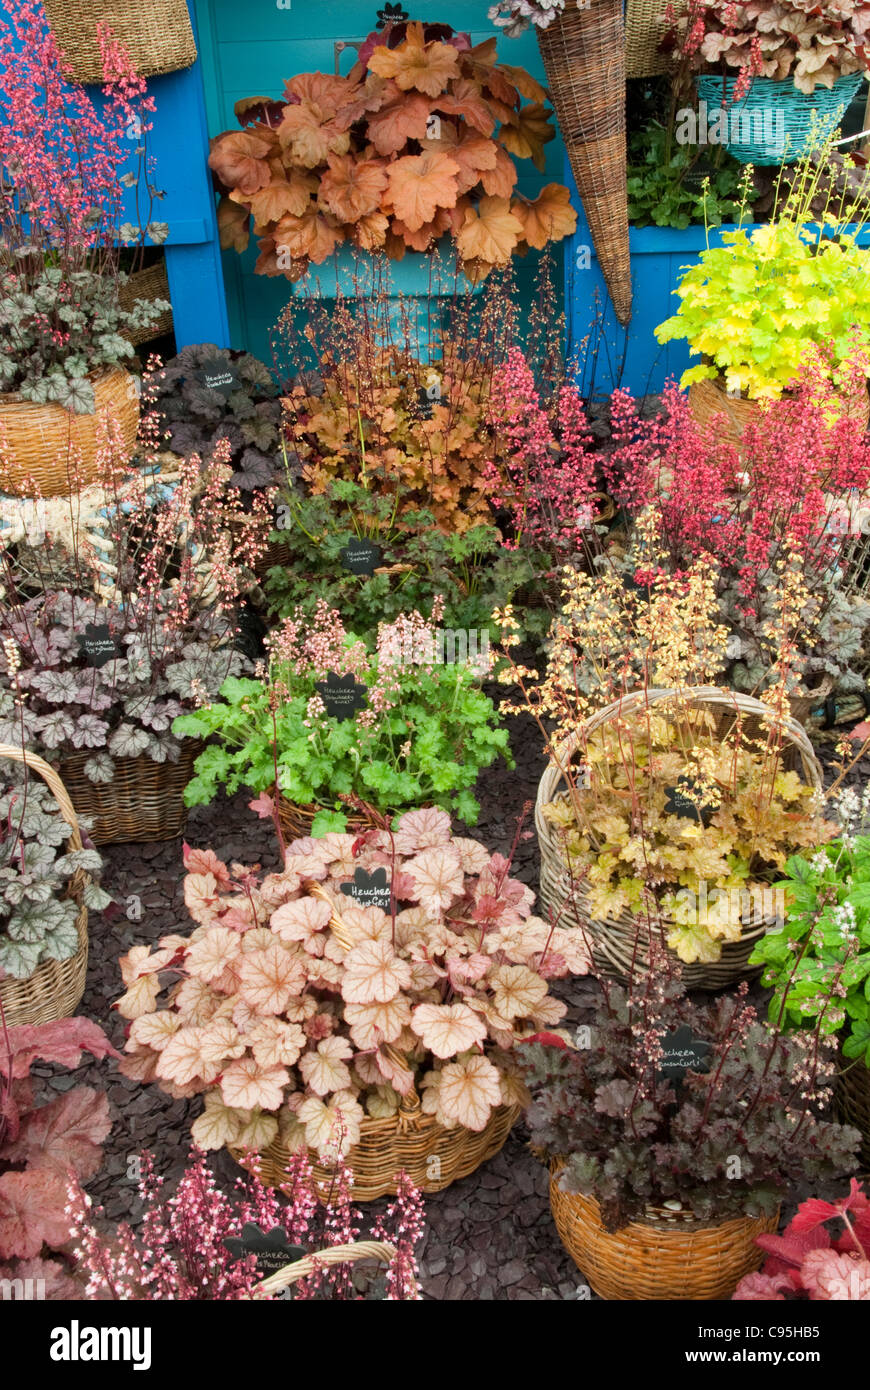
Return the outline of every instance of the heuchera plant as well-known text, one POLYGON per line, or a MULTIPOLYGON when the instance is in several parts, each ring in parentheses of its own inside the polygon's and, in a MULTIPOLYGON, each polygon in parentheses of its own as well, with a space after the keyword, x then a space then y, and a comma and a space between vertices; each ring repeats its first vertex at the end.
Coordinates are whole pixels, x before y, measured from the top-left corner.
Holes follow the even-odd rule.
POLYGON ((661 969, 629 995, 620 987, 609 986, 595 998, 593 1021, 579 1050, 558 1039, 522 1043, 523 1073, 534 1098, 526 1116, 532 1141, 550 1159, 565 1164, 559 1181, 564 1190, 596 1197, 607 1229, 614 1230, 643 1215, 648 1206, 679 1208, 707 1221, 774 1213, 798 1181, 823 1182, 855 1169, 859 1131, 817 1118, 827 1097, 833 1067, 815 1035, 780 1035, 758 1021, 754 1009, 745 1002, 746 983, 733 995, 697 1004, 689 1000, 679 982, 661 969), (686 1070, 678 1086, 662 1072, 664 1035, 684 1026, 710 1046, 708 1072, 686 1070))
POLYGON ((577 220, 566 187, 549 183, 533 201, 516 193, 517 172, 511 155, 531 159, 543 169, 545 143, 553 138, 544 88, 520 68, 497 64, 495 38, 472 47, 469 36, 440 25, 392 23, 368 37, 349 76, 303 73, 286 83, 285 102, 254 96, 235 105, 243 132, 224 132, 213 141, 209 162, 225 193, 218 212, 223 247, 245 250, 252 216, 260 250, 257 271, 298 280, 311 263, 321 264, 346 240, 367 253, 382 249, 395 260, 409 250, 426 252, 449 231, 466 274, 476 279, 531 247, 540 248, 573 232, 577 220))
POLYGON ((833 1203, 814 1198, 801 1202, 797 1212, 781 1235, 761 1234, 755 1241, 768 1255, 761 1270, 743 1277, 733 1296, 734 1301, 870 1301, 870 1202, 861 1184, 853 1177, 848 1196, 833 1203), (835 1238, 829 1229, 831 1222, 838 1222, 835 1238))
POLYGON ((583 941, 531 914, 535 895, 510 875, 511 861, 451 832, 449 815, 430 808, 408 812, 391 828, 299 840, 288 845, 282 871, 262 877, 237 865, 230 872, 210 850, 186 850, 185 902, 198 925, 191 935, 172 934, 153 947, 138 946, 121 959, 126 990, 116 1007, 131 1023, 124 1074, 157 1082, 173 1096, 205 1095, 205 1108, 193 1127, 193 1139, 203 1148, 267 1146, 278 1134, 292 1149, 310 1147, 325 1161, 346 1153, 358 1142, 364 1118, 394 1116, 413 1087, 423 1095, 423 1110, 446 1126, 483 1131, 494 1107, 526 1100, 525 1089, 516 1083, 512 1046, 523 1033, 558 1022, 566 1007, 550 995, 548 981, 589 968, 583 941), (360 871, 384 870, 391 889, 390 911, 358 904, 341 891, 360 871))
POLYGON ((294 1154, 280 1191, 263 1186, 255 1174, 237 1180, 232 1195, 219 1190, 204 1153, 194 1147, 188 1164, 172 1196, 166 1197, 151 1154, 141 1154, 139 1192, 145 1216, 136 1230, 123 1222, 109 1238, 96 1223, 103 1213, 92 1211, 90 1200, 78 1187, 71 1201, 73 1253, 87 1279, 84 1297, 116 1300, 229 1301, 283 1297, 298 1300, 333 1300, 385 1296, 392 1300, 417 1299, 415 1247, 423 1233, 422 1197, 403 1173, 399 1175, 398 1192, 383 1215, 372 1221, 371 1239, 393 1244, 396 1252, 384 1274, 373 1286, 370 1278, 358 1285, 353 1265, 317 1265, 315 1272, 275 1296, 262 1291, 256 1253, 244 1253, 256 1243, 264 1252, 285 1251, 288 1265, 310 1254, 353 1243, 359 1235, 363 1214, 352 1205, 352 1172, 342 1163, 328 1189, 318 1191, 306 1153, 294 1154))
POLYGON ((74 1086, 44 1104, 37 1104, 30 1075, 31 1066, 37 1060, 75 1069, 86 1051, 98 1059, 119 1056, 99 1027, 83 1017, 7 1030, 0 1015, 0 1257, 0 1279, 45 1281, 45 1298, 81 1298, 81 1291, 68 1262, 49 1253, 63 1250, 71 1238, 71 1221, 67 1213, 69 1180, 86 1181, 98 1171, 102 1160, 102 1144, 111 1129, 106 1093, 84 1086, 74 1086))
POLYGON ((392 624, 380 624, 375 649, 345 630, 339 615, 320 600, 313 615, 297 612, 270 635, 271 666, 260 680, 229 678, 220 688, 224 700, 178 718, 172 726, 176 734, 202 738, 217 734, 219 739, 196 758, 196 774, 184 793, 189 806, 211 802, 222 784, 230 794, 243 785, 259 792, 276 786, 294 804, 323 806, 314 823, 314 834, 346 828, 347 816, 337 808, 340 796, 352 793, 371 799, 381 811, 393 811, 432 802, 454 810, 471 824, 480 810, 472 791, 479 772, 501 753, 510 761, 507 730, 498 727, 495 706, 478 686, 485 667, 465 658, 446 662, 437 640, 442 609, 437 599, 429 622, 416 613, 403 614, 392 624), (327 713, 322 687, 331 673, 349 683, 357 696, 355 712, 344 718, 327 713))
POLYGON ((5 344, 0 360, 0 391, 18 393, 26 400, 58 403, 80 414, 95 410, 91 372, 119 366, 134 354, 127 333, 152 322, 169 304, 138 301, 130 312, 119 306, 119 242, 143 248, 146 235, 154 245, 166 239, 168 226, 148 220, 158 189, 151 183, 145 143, 155 105, 125 52, 102 24, 98 29, 104 72, 104 101, 99 110, 83 87, 69 78, 70 70, 47 24, 43 5, 17 0, 0 26, 0 325, 5 344), (144 172, 144 226, 121 225, 123 188, 139 185, 144 172), (137 131, 141 144, 131 144, 128 132, 137 131))
POLYGON ((63 818, 49 788, 35 777, 10 781, 0 777, 0 972, 19 979, 28 979, 43 960, 66 960, 75 955, 79 945, 76 924, 80 901, 69 895, 70 881, 79 871, 89 876, 81 886, 82 901, 91 910, 102 911, 112 899, 89 877, 100 872, 103 860, 95 849, 64 850, 72 828, 63 818))

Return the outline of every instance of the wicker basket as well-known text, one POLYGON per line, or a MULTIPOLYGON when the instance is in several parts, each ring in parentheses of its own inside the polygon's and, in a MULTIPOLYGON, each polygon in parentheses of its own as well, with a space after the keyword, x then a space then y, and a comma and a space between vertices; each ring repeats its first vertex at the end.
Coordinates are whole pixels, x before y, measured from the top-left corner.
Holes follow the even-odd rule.
MULTIPOLYGON (((354 1174, 353 1193, 354 1201, 372 1201, 397 1191, 397 1175, 403 1170, 423 1194, 437 1193, 475 1170, 502 1148, 521 1110, 515 1105, 495 1107, 483 1131, 475 1132, 460 1126, 447 1130, 433 1116, 423 1112, 418 1093, 413 1085, 394 1116, 378 1119, 367 1117, 362 1121, 360 1142, 351 1149, 346 1159, 354 1174)), ((278 1139, 252 1159, 239 1149, 229 1145, 230 1155, 239 1163, 252 1169, 264 1184, 279 1188, 286 1180, 291 1151, 278 1139)), ((352 948, 356 939, 336 912, 331 897, 315 883, 309 891, 334 907, 329 927, 344 949, 352 948)), ((332 1171, 311 1155, 315 1184, 328 1190, 332 1171)), ((385 1049, 399 1065, 406 1060, 388 1045, 385 1049)))
MULTIPOLYGON (((119 288, 119 305, 125 312, 132 312, 138 299, 151 302, 158 300, 170 301, 170 291, 165 260, 162 256, 155 263, 131 274, 119 288)), ((131 344, 136 346, 171 333, 174 325, 172 307, 161 311, 160 315, 150 326, 133 330, 130 336, 131 344)))
MULTIPOLYGON (((7 977, 0 980, 0 1001, 6 1026, 34 1025, 68 1018, 75 1012, 84 992, 88 954, 88 912, 82 897, 89 877, 79 869, 70 880, 67 892, 80 903, 76 923, 78 937, 78 948, 75 955, 64 961, 46 960, 40 964, 29 978, 22 980, 7 977)), ((0 757, 20 762, 37 772, 53 793, 63 818, 71 828, 67 846, 72 850, 82 849, 82 841, 76 814, 67 792, 58 774, 38 756, 7 744, 0 744, 0 757)))
POLYGON ((30 402, 13 393, 0 393, 0 422, 7 446, 9 465, 2 480, 2 491, 14 496, 43 497, 68 496, 79 488, 103 481, 96 455, 108 413, 119 426, 125 447, 132 452, 136 439, 139 420, 139 400, 133 377, 121 369, 101 373, 93 379, 96 408, 95 414, 77 414, 57 404, 30 402))
MULTIPOLYGON (((760 401, 728 396, 722 377, 714 379, 708 378, 692 383, 689 390, 689 401, 692 413, 699 424, 713 429, 718 440, 730 444, 739 452, 742 446, 743 433, 748 425, 759 423, 762 413, 762 406, 760 401)), ((870 420, 870 397, 865 389, 856 400, 847 402, 847 413, 862 422, 865 428, 870 420)))
MULTIPOLYGON (((312 832, 312 826, 315 816, 324 808, 316 804, 300 805, 281 795, 278 804, 278 812, 281 828, 286 842, 310 836, 312 832)), ((374 828, 374 822, 364 815, 348 813, 348 833, 359 833, 364 830, 374 828)), ((275 792, 274 786, 268 794, 273 797, 275 792)))
POLYGON ((319 1267, 370 1260, 377 1260, 386 1264, 391 1262, 396 1254, 396 1247, 386 1242, 365 1241, 328 1248, 303 1258, 285 1267, 262 1281, 257 1287, 259 1293, 272 1296, 283 1291, 300 1280, 309 1276, 319 1267))
POLYGON ((835 1105, 838 1118, 842 1123, 849 1124, 860 1130, 862 1137, 860 1156, 863 1167, 870 1170, 870 1071, 861 1058, 853 1060, 841 1057, 840 1062, 841 1069, 838 1075, 835 1094, 835 1105))
POLYGON ((803 93, 789 80, 781 81, 755 76, 744 99, 734 105, 733 98, 736 79, 707 76, 695 78, 699 98, 707 103, 708 112, 724 108, 730 133, 738 137, 722 141, 729 153, 739 162, 759 166, 776 166, 795 163, 810 149, 820 144, 825 132, 831 133, 842 118, 861 85, 864 76, 860 72, 839 77, 830 89, 817 85, 813 93, 803 93))
POLYGON ((154 76, 190 67, 196 61, 197 53, 186 0, 44 0, 48 20, 58 44, 65 54, 75 78, 82 83, 103 83, 103 70, 97 33, 98 23, 107 24, 129 53, 136 72, 143 77, 154 76))
MULTIPOLYGON (((541 855, 540 900, 562 927, 579 929, 588 940, 597 974, 624 980, 647 965, 650 938, 663 941, 669 925, 665 919, 652 920, 625 912, 607 922, 591 920, 587 906, 587 892, 582 882, 573 882, 557 831, 544 816, 544 808, 556 799, 562 779, 560 767, 567 767, 580 739, 576 733, 566 740, 541 777, 534 813, 541 855)), ((717 990, 760 974, 760 968, 747 966, 756 941, 775 923, 773 917, 745 931, 738 942, 724 941, 718 962, 680 964, 682 979, 688 989, 717 990)), ((680 693, 685 704, 718 712, 720 738, 736 725, 737 715, 753 735, 765 727, 759 722, 767 707, 752 697, 709 686, 680 693)), ((675 696, 674 690, 654 690, 635 692, 593 714, 585 723, 585 733, 589 735, 615 717, 626 718, 675 696)), ((822 772, 804 729, 791 717, 781 722, 784 742, 791 745, 805 780, 816 788, 822 787, 822 772)), ((671 960, 677 957, 667 947, 671 960)))
POLYGON ((115 770, 110 783, 93 783, 83 771, 90 754, 85 752, 75 754, 60 763, 60 771, 79 815, 92 818, 93 826, 89 833, 95 845, 161 841, 174 838, 183 832, 188 817, 182 794, 193 773, 193 762, 202 748, 200 741, 184 739, 178 761, 158 763, 142 755, 132 758, 114 758, 115 770))
POLYGON ((625 55, 622 0, 591 0, 587 8, 567 7, 545 28, 537 28, 538 42, 555 111, 595 246, 599 264, 620 324, 627 325, 631 318, 632 297, 626 162, 625 55))
POLYGON ((705 1301, 730 1299, 741 1278, 761 1267, 765 1253, 754 1243, 757 1235, 776 1232, 780 1215, 760 1218, 741 1217, 708 1226, 689 1213, 675 1213, 663 1208, 649 1208, 645 1220, 632 1222, 613 1234, 605 1231, 596 1199, 562 1191, 557 1182, 563 1165, 553 1164, 549 1188, 552 1214, 561 1241, 594 1292, 607 1301, 705 1301))
MULTIPOLYGON (((627 0, 625 23, 626 79, 656 76, 669 72, 673 66, 674 55, 662 51, 660 44, 672 25, 663 18, 666 6, 661 0, 627 0)), ((687 0, 675 0, 673 7, 675 24, 685 13, 687 0)))

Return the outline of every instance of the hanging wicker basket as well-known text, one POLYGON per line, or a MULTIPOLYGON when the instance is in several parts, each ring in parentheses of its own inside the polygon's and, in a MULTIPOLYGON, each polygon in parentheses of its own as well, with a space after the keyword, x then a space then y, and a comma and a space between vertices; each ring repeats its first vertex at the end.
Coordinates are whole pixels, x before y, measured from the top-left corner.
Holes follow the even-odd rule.
MULTIPOLYGON (((165 258, 161 256, 155 263, 132 273, 120 287, 118 296, 120 309, 131 313, 137 301, 143 300, 150 303, 157 300, 170 301, 170 292, 165 258)), ((172 333, 174 324, 172 308, 161 310, 160 315, 150 326, 132 330, 129 341, 135 346, 172 333)))
POLYGON ((825 133, 832 133, 861 87, 864 75, 860 72, 839 77, 830 89, 818 84, 812 93, 801 92, 791 79, 779 81, 759 76, 753 78, 746 96, 736 103, 732 100, 737 79, 709 75, 696 78, 697 95, 707 104, 708 118, 713 111, 721 110, 727 124, 728 138, 721 143, 739 163, 768 167, 794 164, 808 151, 821 143, 825 133))
POLYGON ((863 1134, 860 1154, 862 1166, 870 1170, 870 1071, 861 1058, 853 1060, 841 1056, 835 1094, 835 1105, 839 1122, 854 1126, 863 1134))
MULTIPOLYGON (((74 1014, 84 992, 88 954, 88 910, 84 903, 84 890, 89 880, 83 870, 77 870, 69 881, 67 892, 79 905, 76 923, 78 946, 75 955, 64 961, 45 960, 40 964, 29 978, 22 980, 6 977, 0 980, 0 1000, 6 1027, 33 1025, 64 1019, 74 1014)), ((62 817, 71 828, 67 846, 73 851, 82 849, 82 840, 76 813, 61 779, 51 767, 36 755, 11 745, 0 744, 0 757, 20 762, 40 776, 54 795, 62 817)))
MULTIPOLYGON (((672 923, 662 916, 634 915, 626 911, 606 921, 592 920, 588 908, 588 892, 583 882, 573 880, 557 829, 544 816, 544 808, 558 798, 563 777, 561 769, 568 766, 580 740, 575 733, 558 748, 557 761, 551 761, 540 780, 535 810, 535 822, 541 854, 540 900, 561 926, 582 931, 590 946, 596 973, 624 981, 646 967, 652 939, 663 944, 672 923)), ((679 966, 686 989, 713 990, 724 988, 760 974, 760 967, 749 967, 748 961, 756 942, 777 920, 772 916, 759 922, 752 918, 738 941, 724 941, 718 962, 682 964, 668 947, 668 956, 679 966)), ((718 737, 723 738, 739 721, 752 737, 768 729, 761 717, 771 712, 754 697, 710 687, 678 692, 685 707, 702 708, 716 715, 718 737)), ((616 718, 625 719, 677 696, 675 690, 638 691, 597 711, 586 722, 584 731, 587 736, 616 718)), ((821 789, 823 773, 804 729, 791 717, 782 721, 783 755, 794 751, 794 758, 807 784, 821 789)))
MULTIPOLYGON (((625 21, 626 33, 626 79, 643 78, 661 75, 670 71, 673 66, 674 55, 662 50, 661 44, 672 25, 664 17, 666 5, 662 0, 627 0, 625 21)), ((687 0, 678 0, 672 4, 674 25, 685 14, 687 0)))
POLYGON ((131 758, 116 758, 112 782, 94 784, 83 770, 89 756, 87 752, 77 753, 61 762, 60 771, 78 814, 92 819, 91 838, 96 845, 133 842, 151 842, 172 839, 184 832, 188 811, 183 800, 183 792, 193 773, 193 762, 203 748, 200 741, 184 739, 178 761, 158 763, 143 755, 131 758))
MULTIPOLYGON (((367 1117, 361 1122, 361 1139, 350 1151, 346 1160, 354 1175, 353 1200, 364 1202, 397 1193, 397 1177, 403 1170, 422 1193, 432 1194, 469 1175, 501 1149, 521 1110, 515 1105, 503 1105, 492 1110, 483 1131, 475 1132, 458 1125, 448 1130, 431 1115, 423 1112, 419 1094, 413 1085, 407 1094, 401 1097, 399 1110, 392 1116, 378 1119, 367 1117)), ((287 1179, 287 1168, 293 1152, 278 1139, 253 1158, 232 1145, 228 1151, 237 1162, 255 1172, 265 1185, 280 1187, 287 1179)), ((311 888, 312 895, 324 899, 334 908, 329 926, 340 945, 349 950, 357 939, 338 915, 328 894, 315 883, 311 888)), ((310 1153, 316 1188, 329 1191, 331 1170, 310 1153)), ((389 1046, 384 1049, 397 1065, 406 1065, 405 1057, 389 1046)))
POLYGON ((552 1164, 549 1189, 551 1210, 561 1242, 595 1293, 607 1301, 702 1301, 729 1300, 741 1278, 759 1268, 766 1256, 755 1243, 756 1235, 776 1232, 780 1215, 759 1218, 739 1217, 714 1225, 705 1224, 691 1214, 651 1206, 642 1221, 634 1221, 612 1234, 604 1229, 597 1201, 592 1197, 564 1192, 558 1184, 563 1165, 552 1164))
POLYGON ((94 414, 77 414, 55 403, 39 403, 26 400, 16 394, 0 392, 0 423, 5 441, 9 464, 0 483, 3 491, 13 496, 42 497, 68 496, 82 488, 103 481, 97 451, 109 420, 119 428, 125 449, 132 453, 136 440, 139 421, 139 401, 134 378, 120 368, 94 376, 93 381, 96 409, 94 414))
MULTIPOLYGON (((689 389, 689 402, 692 413, 699 425, 712 429, 717 439, 732 446, 739 452, 742 448, 744 431, 748 425, 759 424, 763 409, 761 401, 728 396, 723 377, 703 379, 692 383, 689 389)), ((870 396, 865 388, 854 398, 845 402, 846 413, 867 427, 870 422, 870 396)))
POLYGON ((59 46, 64 52, 75 79, 82 83, 103 83, 103 71, 97 29, 100 24, 107 25, 129 53, 134 68, 140 77, 151 77, 191 67, 196 60, 197 52, 186 0, 44 0, 48 21, 59 46))
POLYGON ((571 2, 546 28, 537 28, 538 42, 555 111, 596 250, 599 264, 620 324, 627 325, 631 318, 632 298, 626 160, 625 51, 622 0, 592 0, 581 10, 571 2))

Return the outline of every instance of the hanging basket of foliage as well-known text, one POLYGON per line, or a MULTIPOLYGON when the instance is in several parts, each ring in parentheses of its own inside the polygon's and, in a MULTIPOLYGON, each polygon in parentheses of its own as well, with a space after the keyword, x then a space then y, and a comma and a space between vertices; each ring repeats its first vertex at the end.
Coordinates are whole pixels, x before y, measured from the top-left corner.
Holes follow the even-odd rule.
POLYGON ((136 72, 143 77, 155 76, 191 67, 196 60, 197 52, 186 0, 84 0, 44 0, 50 26, 69 63, 76 80, 83 83, 103 83, 103 68, 97 32, 98 25, 105 24, 129 53, 136 72))
POLYGON ((626 30, 626 79, 657 76, 668 72, 672 65, 672 55, 662 48, 662 42, 672 24, 685 12, 687 0, 677 0, 673 5, 674 19, 671 23, 664 16, 665 7, 660 0, 627 0, 625 20, 626 30))
POLYGON ((605 1230, 596 1198, 563 1191, 559 1185, 560 1164, 551 1166, 550 1205, 560 1240, 597 1295, 606 1300, 629 1301, 661 1300, 700 1301, 729 1299, 741 1278, 759 1268, 765 1255, 755 1242, 756 1235, 776 1232, 780 1213, 765 1217, 738 1217, 712 1226, 687 1212, 676 1213, 665 1208, 649 1207, 643 1221, 634 1221, 615 1232, 605 1230))
POLYGON ((597 972, 624 980, 646 967, 651 942, 662 941, 682 960, 682 976, 687 989, 721 989, 758 973, 747 965, 754 943, 778 920, 771 883, 779 865, 803 843, 820 843, 831 828, 811 808, 813 792, 822 787, 822 773, 804 729, 792 718, 778 716, 757 699, 736 692, 711 687, 680 691, 651 689, 635 692, 597 711, 557 749, 539 784, 535 818, 541 853, 541 899, 563 926, 574 926, 590 940, 597 972), (752 823, 753 809, 767 798, 775 805, 783 838, 773 863, 741 848, 755 843, 763 827, 752 823), (716 768, 709 784, 718 786, 718 804, 699 799, 691 769, 695 762, 716 768), (561 787, 565 771, 580 754, 590 772, 572 799, 561 787), (646 870, 656 886, 644 890, 645 874, 632 866, 633 842, 643 841, 646 870), (691 845, 701 825, 705 859, 691 860, 691 845), (627 786, 622 757, 633 770, 633 788, 627 786), (686 758, 686 748, 699 751, 697 759, 686 758), (733 783, 721 780, 727 766, 733 783), (726 857, 740 857, 738 870, 726 857))
MULTIPOLYGON (((88 953, 88 910, 83 897, 90 878, 78 867, 69 879, 64 895, 78 905, 75 923, 78 944, 74 954, 63 960, 44 958, 28 978, 19 979, 7 972, 0 981, 0 997, 5 1025, 9 1027, 46 1023, 70 1017, 75 1012, 84 992, 88 953)), ((81 852, 83 845, 77 817, 69 796, 58 774, 38 756, 8 744, 0 744, 0 757, 20 763, 37 773, 52 793, 62 818, 69 825, 68 851, 81 852)), ((16 815, 14 809, 10 812, 13 822, 12 832, 14 836, 16 815)))

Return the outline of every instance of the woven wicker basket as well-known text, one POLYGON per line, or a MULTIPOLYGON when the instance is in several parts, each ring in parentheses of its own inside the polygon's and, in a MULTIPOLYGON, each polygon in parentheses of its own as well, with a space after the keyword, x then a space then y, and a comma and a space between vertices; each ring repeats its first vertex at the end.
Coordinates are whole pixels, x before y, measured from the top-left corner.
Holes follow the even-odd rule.
MULTIPOLYGON (((714 427, 716 436, 719 440, 730 444, 739 452, 746 425, 758 423, 761 419, 762 407, 759 401, 727 396, 722 378, 712 379, 707 378, 691 384, 689 391, 689 403, 696 421, 702 426, 714 427)), ((858 399, 847 404, 847 413, 862 422, 865 428, 870 420, 870 397, 865 389, 858 399)))
POLYGON ((587 8, 568 7, 545 28, 537 28, 538 42, 555 111, 595 246, 601 271, 620 323, 626 326, 631 318, 632 298, 626 163, 625 50, 623 19, 623 0, 591 0, 587 8))
MULTIPOLYGON (((669 926, 668 921, 623 913, 607 922, 591 920, 587 906, 587 892, 582 882, 573 882, 557 831, 544 816, 544 808, 556 799, 562 779, 561 767, 567 767, 578 745, 578 735, 571 735, 557 752, 558 763, 551 760, 540 781, 535 810, 535 822, 541 854, 540 900, 562 927, 582 930, 592 951, 596 973, 625 980, 646 966, 651 938, 663 942, 669 926)), ((680 964, 682 979, 688 989, 717 990, 758 975, 761 968, 747 966, 755 943, 773 924, 774 919, 751 926, 737 942, 723 942, 720 959, 713 963, 680 964)), ((760 701, 739 693, 706 687, 680 693, 684 704, 717 712, 720 739, 735 725, 739 713, 744 728, 753 735, 764 727, 758 720, 767 711, 760 701)), ((654 690, 635 692, 593 714, 584 724, 587 736, 616 717, 627 718, 675 696, 672 690, 654 690)), ((782 723, 783 744, 791 745, 805 781, 815 787, 822 787, 822 772, 805 731, 795 720, 789 718, 782 723)), ((667 947, 669 956, 676 962, 676 956, 667 947)))
POLYGON ((55 403, 42 404, 25 400, 13 393, 0 394, 0 422, 8 445, 9 465, 2 480, 2 491, 14 496, 43 497, 68 496, 79 488, 102 481, 96 453, 107 415, 117 422, 126 448, 132 451, 136 438, 139 420, 139 400, 132 375, 117 368, 92 378, 97 409, 94 414, 76 414, 55 403))
MULTIPOLYGON (((282 795, 278 803, 278 813, 282 831, 286 842, 310 836, 312 832, 312 826, 315 816, 324 808, 315 804, 298 805, 282 795)), ((348 833, 357 833, 374 827, 374 823, 362 814, 348 814, 348 833)), ((274 796, 274 786, 268 795, 274 796)))
POLYGON ((318 1267, 369 1260, 376 1260, 386 1264, 391 1262, 396 1254, 396 1247, 386 1242, 363 1241, 350 1244, 328 1248, 303 1258, 285 1267, 262 1281, 257 1287, 259 1293, 273 1296, 312 1274, 318 1267))
POLYGON ((835 1095, 835 1104, 838 1118, 843 1123, 849 1124, 860 1130, 862 1137, 860 1153, 862 1165, 870 1171, 870 1071, 861 1058, 854 1061, 841 1057, 835 1095))
POLYGON ((65 54, 75 78, 81 83, 103 83, 103 70, 97 33, 98 23, 107 24, 129 53, 136 72, 143 77, 159 75, 190 67, 196 61, 197 53, 186 0, 44 0, 47 17, 58 44, 65 54))
POLYGON ((730 1299, 741 1278, 759 1268, 765 1254, 755 1243, 755 1236, 776 1231, 780 1215, 763 1218, 739 1217, 716 1225, 706 1225, 688 1213, 675 1213, 662 1208, 649 1208, 645 1220, 632 1222, 613 1234, 605 1231, 596 1199, 563 1191, 557 1184, 562 1165, 552 1165, 549 1190, 551 1208, 560 1240, 594 1292, 607 1301, 705 1301, 730 1299))
MULTIPOLYGON (((673 55, 662 51, 660 45, 671 25, 663 18, 666 6, 661 0, 627 0, 625 21, 626 79, 656 76, 669 72, 673 65, 673 55)), ((687 0, 676 0, 673 7, 675 24, 685 12, 687 0)))
MULTIPOLYGON (((79 869, 69 881, 68 892, 80 904, 76 922, 79 945, 75 955, 64 961, 45 960, 28 979, 20 980, 9 977, 0 980, 0 999, 6 1026, 34 1025, 67 1018, 75 1012, 84 992, 88 954, 88 912, 83 900, 83 893, 89 877, 79 869)), ((0 757, 19 762, 34 770, 45 782, 55 797, 62 817, 71 827, 68 843, 70 850, 82 849, 82 841, 76 814, 67 792, 58 774, 38 756, 7 744, 0 744, 0 757)))
MULTIPOLYGON (((131 274, 119 288, 119 305, 125 312, 133 311, 137 300, 152 302, 156 300, 170 301, 170 292, 165 260, 162 256, 155 263, 131 274)), ((135 346, 173 332, 173 313, 171 307, 162 311, 159 317, 149 326, 132 331, 130 341, 135 346)))
POLYGON ((733 98, 736 79, 705 75, 695 79, 699 98, 707 103, 708 110, 725 109, 730 135, 738 137, 721 142, 738 162, 760 166, 776 166, 796 163, 809 149, 819 145, 824 132, 831 132, 841 119, 861 86, 863 74, 859 73, 839 77, 830 89, 817 84, 814 93, 802 93, 791 80, 780 81, 758 76, 753 79, 745 97, 735 105, 733 98))
POLYGON ((79 815, 92 818, 93 826, 89 833, 95 844, 162 841, 174 838, 183 832, 188 817, 182 794, 193 773, 193 762, 202 748, 200 741, 184 739, 177 763, 158 763, 143 755, 133 758, 116 758, 113 779, 108 783, 93 783, 84 772, 84 765, 90 755, 86 752, 74 754, 60 763, 60 771, 79 815))
MULTIPOLYGON (((354 1201, 371 1201, 397 1191, 397 1175, 404 1170, 421 1192, 432 1195, 473 1172, 502 1148, 520 1112, 517 1105, 496 1107, 483 1130, 477 1133, 460 1126, 447 1130, 432 1116, 423 1112, 418 1091, 412 1086, 394 1116, 378 1119, 367 1117, 361 1122, 361 1137, 346 1159, 354 1174, 353 1195, 354 1201)), ((264 1184, 279 1187, 285 1182, 291 1151, 277 1139, 251 1162, 244 1152, 229 1145, 230 1156, 243 1165, 251 1167, 264 1184)), ((337 913, 328 894, 315 883, 309 891, 334 907, 329 926, 339 943, 348 950, 355 944, 355 937, 337 913)), ((315 1183, 328 1190, 331 1171, 311 1154, 315 1183)), ((388 1045, 385 1049, 399 1065, 406 1060, 388 1045)))

